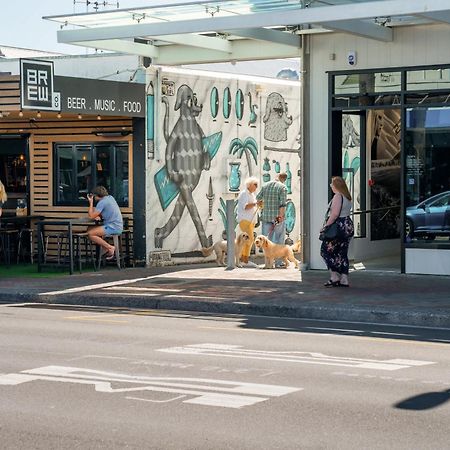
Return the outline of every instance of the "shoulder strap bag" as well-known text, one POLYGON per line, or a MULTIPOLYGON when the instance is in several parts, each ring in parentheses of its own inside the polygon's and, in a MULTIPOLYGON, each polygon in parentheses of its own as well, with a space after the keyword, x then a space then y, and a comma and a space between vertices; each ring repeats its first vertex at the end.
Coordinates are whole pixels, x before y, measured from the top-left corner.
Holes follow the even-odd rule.
MULTIPOLYGON (((322 241, 327 240, 332 240, 337 238, 338 236, 338 226, 335 220, 331 225, 325 226, 325 224, 328 219, 331 208, 332 201, 330 201, 327 211, 325 215, 324 225, 322 230, 319 235, 319 239, 322 241)), ((341 193, 341 206, 340 211, 338 217, 340 217, 343 205, 343 197, 341 193)))

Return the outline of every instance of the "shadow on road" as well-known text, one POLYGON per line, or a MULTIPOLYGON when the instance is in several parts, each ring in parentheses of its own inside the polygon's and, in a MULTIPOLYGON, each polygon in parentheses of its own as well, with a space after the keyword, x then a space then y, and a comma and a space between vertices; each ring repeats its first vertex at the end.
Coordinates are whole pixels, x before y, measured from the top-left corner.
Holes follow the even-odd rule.
POLYGON ((430 392, 411 397, 403 400, 393 406, 398 409, 409 410, 422 411, 432 409, 441 406, 450 400, 450 389, 440 392, 430 392))

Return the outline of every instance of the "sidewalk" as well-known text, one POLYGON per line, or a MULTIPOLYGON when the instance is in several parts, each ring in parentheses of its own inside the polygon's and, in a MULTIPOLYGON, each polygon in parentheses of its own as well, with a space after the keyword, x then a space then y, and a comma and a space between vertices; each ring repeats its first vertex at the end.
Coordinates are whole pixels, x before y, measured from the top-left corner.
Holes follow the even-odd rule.
POLYGON ((275 270, 239 269, 228 271, 211 263, 154 268, 136 268, 119 271, 113 268, 98 272, 53 277, 44 279, 28 278, 7 278, 7 270, 2 268, 0 278, 0 302, 32 302, 115 307, 194 311, 228 314, 247 314, 349 321, 371 322, 433 327, 450 327, 450 277, 417 275, 404 275, 396 273, 364 270, 352 272, 350 276, 351 288, 326 288, 322 285, 327 279, 326 271, 312 271, 300 272, 292 268, 275 270))

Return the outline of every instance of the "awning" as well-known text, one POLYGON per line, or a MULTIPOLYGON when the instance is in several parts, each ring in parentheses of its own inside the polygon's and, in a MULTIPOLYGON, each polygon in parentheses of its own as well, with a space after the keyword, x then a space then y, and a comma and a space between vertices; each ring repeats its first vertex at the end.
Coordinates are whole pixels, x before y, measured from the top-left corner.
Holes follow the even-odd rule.
POLYGON ((280 58, 299 56, 300 34, 325 33, 337 31, 382 41, 393 41, 393 27, 404 25, 427 24, 435 21, 450 23, 450 5, 448 0, 378 0, 369 2, 364 0, 203 0, 149 0, 149 6, 145 7, 101 11, 90 13, 49 16, 43 18, 61 23, 61 29, 58 33, 58 42, 149 57, 157 64, 180 64, 280 58))

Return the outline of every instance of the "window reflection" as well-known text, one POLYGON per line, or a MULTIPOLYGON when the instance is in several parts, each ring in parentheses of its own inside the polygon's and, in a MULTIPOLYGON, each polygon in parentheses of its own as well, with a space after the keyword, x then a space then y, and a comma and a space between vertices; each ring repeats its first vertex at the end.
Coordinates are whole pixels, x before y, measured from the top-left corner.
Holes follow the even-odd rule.
POLYGON ((406 184, 405 188, 406 214, 405 232, 406 242, 423 241, 449 242, 450 232, 450 108, 412 108, 407 110, 407 125, 405 139, 406 163, 406 184))
POLYGON ((128 206, 128 180, 129 176, 128 157, 129 148, 128 143, 108 143, 106 144, 55 144, 55 151, 56 174, 55 181, 56 205, 86 205, 87 194, 97 185, 102 185, 115 197, 120 206, 128 206))

